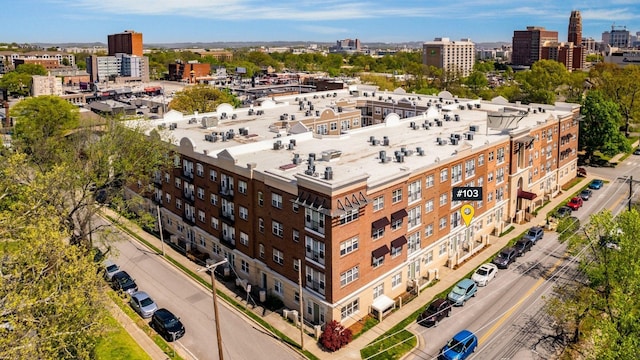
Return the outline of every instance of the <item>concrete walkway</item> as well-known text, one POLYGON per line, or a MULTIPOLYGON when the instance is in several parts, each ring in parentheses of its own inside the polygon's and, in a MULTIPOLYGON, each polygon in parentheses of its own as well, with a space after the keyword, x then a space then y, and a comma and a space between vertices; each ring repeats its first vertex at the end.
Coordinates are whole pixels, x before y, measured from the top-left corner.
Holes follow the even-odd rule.
MULTIPOLYGON (((305 334, 304 343, 304 348, 320 359, 361 359, 360 350, 375 339, 428 303, 438 294, 452 286, 468 273, 472 271, 485 262, 501 249, 511 240, 518 236, 532 226, 545 223, 547 213, 563 202, 567 201, 569 196, 590 181, 593 177, 589 176, 568 191, 562 192, 548 204, 529 222, 521 224, 510 224, 515 228, 503 237, 489 236, 489 245, 456 269, 444 268, 440 269, 439 281, 426 289, 415 299, 406 304, 388 316, 380 323, 337 352, 332 353, 322 350, 318 344, 317 340, 305 334)), ((256 313, 272 326, 295 342, 300 344, 300 330, 282 318, 281 314, 270 312, 263 316, 261 308, 256 313)), ((157 237, 144 231, 135 224, 119 216, 109 209, 104 208, 104 214, 119 221, 122 227, 142 238, 157 249, 162 249, 162 244, 157 237)), ((141 331, 129 331, 138 342, 153 358, 158 360, 167 358, 154 343, 148 341, 148 336, 141 331)), ((165 244, 164 249, 167 257, 179 262, 182 266, 195 272, 201 267, 171 247, 165 244)), ((237 301, 244 303, 242 299, 237 298, 233 291, 217 284, 217 288, 237 301)), ((202 276, 203 280, 210 282, 209 276, 202 276)))

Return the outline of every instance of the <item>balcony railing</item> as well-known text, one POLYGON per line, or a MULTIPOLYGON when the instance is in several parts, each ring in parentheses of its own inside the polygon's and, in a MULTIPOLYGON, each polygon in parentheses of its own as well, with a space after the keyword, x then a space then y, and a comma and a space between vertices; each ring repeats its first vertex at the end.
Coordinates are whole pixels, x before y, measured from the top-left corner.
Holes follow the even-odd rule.
POLYGON ((228 200, 233 200, 234 194, 234 190, 227 187, 221 187, 220 190, 220 195, 228 200))
POLYGON ((224 221, 226 223, 232 225, 234 225, 235 221, 235 217, 234 214, 221 208, 220 210, 219 208, 219 215, 220 219, 224 221))
POLYGON ((315 280, 310 280, 308 277, 306 280, 306 287, 324 295, 325 293, 325 284, 326 283, 315 280))
POLYGON ((324 252, 307 250, 306 253, 306 257, 311 260, 315 261, 317 263, 325 265, 325 254, 324 252))
POLYGON ((221 239, 221 244, 222 244, 233 249, 235 249, 236 245, 235 240, 234 238, 228 235, 223 235, 221 239))
POLYGON ((187 223, 193 225, 195 225, 196 224, 196 220, 195 215, 187 214, 183 214, 183 220, 187 223))

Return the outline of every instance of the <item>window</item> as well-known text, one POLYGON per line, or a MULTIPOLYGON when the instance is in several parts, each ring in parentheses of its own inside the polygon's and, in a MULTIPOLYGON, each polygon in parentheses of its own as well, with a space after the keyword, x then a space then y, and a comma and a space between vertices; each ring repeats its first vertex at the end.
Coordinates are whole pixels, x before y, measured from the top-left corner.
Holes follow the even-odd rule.
POLYGON ((373 288, 373 299, 375 299, 380 296, 384 294, 384 284, 379 284, 373 288))
POLYGON ((278 208, 278 209, 282 209, 282 195, 274 193, 272 193, 272 206, 278 208))
POLYGON ((340 243, 340 256, 343 256, 348 254, 357 250, 359 246, 359 240, 357 236, 340 243))
POLYGON ((408 201, 411 202, 417 201, 421 199, 421 182, 422 181, 418 180, 409 184, 408 189, 408 201))
POLYGON ((462 225, 461 213, 458 211, 451 213, 450 217, 451 223, 451 227, 452 229, 462 225))
POLYGON ((345 306, 341 308, 341 319, 343 320, 353 315, 359 311, 359 299, 355 299, 355 300, 351 302, 345 306))
POLYGON ((376 211, 383 209, 384 205, 384 196, 379 196, 373 199, 373 210, 376 211))
POLYGON ((358 218, 359 212, 359 208, 354 208, 356 209, 352 209, 348 210, 345 214, 340 215, 340 224, 345 224, 354 221, 358 218))
POLYGON ((358 279, 359 277, 359 266, 356 266, 340 274, 340 282, 341 286, 345 286, 350 283, 358 279))
POLYGON ((171 202, 171 194, 167 193, 165 194, 166 200, 166 201, 169 205, 171 202))
POLYGON ((274 291, 278 294, 282 296, 283 294, 283 286, 281 281, 277 279, 274 279, 274 291))
POLYGON ((442 206, 446 205, 448 201, 448 197, 447 193, 443 193, 441 194, 440 195, 439 202, 440 206, 442 206))
POLYGON ((330 129, 333 131, 337 130, 337 122, 331 122, 330 125, 330 129))
POLYGON ((246 246, 249 246, 249 238, 248 234, 244 233, 245 232, 240 232, 240 243, 246 246))
POLYGON ((199 177, 203 177, 204 171, 203 165, 199 163, 197 163, 196 166, 196 173, 199 177))
POLYGON ((492 150, 490 153, 489 151, 488 159, 489 161, 493 161, 494 159, 494 153, 492 150))
POLYGON ((241 260, 241 271, 248 274, 250 272, 249 263, 246 261, 242 259, 241 260))
POLYGON ((215 194, 210 194, 210 200, 212 205, 217 206, 218 204, 218 196, 215 194))
POLYGON ((447 181, 448 179, 448 169, 442 169, 440 173, 440 182, 442 183, 447 181))
POLYGON ((244 220, 248 220, 248 210, 247 208, 243 206, 239 206, 239 214, 240 218, 244 220))
POLYGON ((300 235, 298 230, 294 229, 292 231, 292 238, 294 242, 299 242, 299 239, 300 235))
POLYGON ((265 248, 263 244, 259 244, 259 257, 263 259, 264 259, 265 255, 265 248))
POLYGON ((462 181, 462 164, 458 164, 451 167, 451 183, 453 184, 458 183, 462 181))
POLYGON ((318 211, 305 207, 305 227, 317 233, 324 234, 325 232, 324 226, 325 216, 324 214, 318 211))
POLYGON ((496 190, 496 201, 502 201, 504 196, 504 190, 503 188, 499 188, 497 189, 496 190))
POLYGON ((432 198, 425 202, 425 213, 429 213, 433 211, 434 209, 434 199, 432 198))
POLYGON ((298 304, 299 304, 300 300, 300 295, 298 291, 295 291, 294 294, 294 302, 298 304))
POLYGON ((397 189, 393 191, 392 196, 392 203, 397 203, 401 201, 402 199, 402 189, 397 189))
POLYGON ((198 210, 198 215, 199 221, 204 222, 205 222, 206 216, 205 217, 205 212, 201 210, 198 210))
POLYGON ((322 294, 326 293, 325 292, 325 274, 311 267, 306 266, 306 287, 314 290, 322 294))
POLYGON ((182 182, 180 178, 175 178, 175 187, 179 189, 181 188, 181 186, 182 182))
POLYGON ((318 263, 323 264, 325 263, 325 244, 308 236, 305 237, 306 249, 306 257, 318 263))
POLYGON ((264 220, 263 218, 259 218, 258 221, 258 228, 260 233, 264 233, 265 226, 264 225, 264 220))
POLYGON ((218 230, 219 226, 219 222, 218 219, 212 216, 211 219, 211 227, 216 230, 218 230))
POLYGON ((283 228, 283 224, 279 222, 275 221, 272 221, 272 233, 277 236, 282 238, 284 229, 283 228))
POLYGON ((263 192, 259 191, 258 191, 257 195, 258 199, 258 204, 261 208, 262 207, 264 203, 264 199, 263 192))
POLYGON ((503 182, 504 180, 504 168, 498 168, 496 171, 496 184, 499 184, 503 182))
POLYGON ((247 191, 247 182, 240 180, 238 182, 238 191, 241 193, 246 195, 247 191))
POLYGON ((503 162, 504 162, 505 150, 504 148, 499 148, 497 151, 497 163, 499 164, 503 162))
POLYGON ((197 190, 197 197, 202 200, 204 199, 204 196, 205 192, 203 188, 198 187, 197 190))
POLYGON ((484 164, 484 154, 480 154, 478 157, 478 166, 483 166, 484 164))
POLYGON ((384 228, 380 228, 376 229, 377 228, 372 228, 372 235, 371 235, 373 240, 376 240, 384 236, 384 228))
POLYGON ((441 256, 447 253, 447 244, 448 243, 444 242, 439 246, 439 256, 441 256))
POLYGON ((210 170, 210 180, 213 181, 217 181, 217 171, 215 170, 210 170))
POLYGON ((424 230, 425 236, 425 237, 429 237, 433 235, 433 229, 434 227, 432 222, 425 227, 425 232, 424 230))
POLYGON ((421 224, 421 208, 420 206, 416 206, 408 211, 408 228, 412 228, 421 224))
POLYGON ((470 159, 465 162, 465 178, 467 178, 471 177, 475 175, 475 159, 470 159))
POLYGON ((420 250, 421 244, 420 232, 418 231, 408 236, 407 240, 408 248, 408 254, 412 254, 414 252, 420 250))
POLYGON ((441 230, 445 228, 446 228, 447 224, 447 220, 446 216, 444 216, 440 218, 439 223, 439 229, 441 230))
POLYGON ((200 246, 205 247, 206 247, 206 243, 204 237, 201 235, 199 235, 199 242, 200 246))
POLYGON ((372 257, 372 267, 375 268, 379 267, 380 266, 384 263, 384 260, 385 256, 383 255, 379 257, 372 257))
POLYGON ((170 174, 168 173, 164 173, 165 181, 165 183, 169 183, 170 181, 170 174))
POLYGON ((433 174, 426 176, 425 187, 426 188, 430 188, 434 186, 434 176, 433 174))
POLYGON ((294 271, 298 272, 300 269, 300 259, 295 259, 294 257, 293 262, 293 267, 294 271))
POLYGON ((278 264, 283 265, 284 261, 283 254, 283 252, 274 248, 273 251, 273 261, 278 264))
POLYGON ((493 180, 494 175, 492 171, 490 172, 488 172, 487 177, 487 182, 492 182, 493 180))
POLYGON ((180 199, 176 199, 176 208, 181 209, 182 209, 182 200, 180 199))
POLYGON ((493 200, 493 192, 488 192, 487 197, 487 202, 492 202, 493 200))
POLYGON ((295 202, 293 202, 292 205, 292 210, 294 213, 298 213, 299 209, 299 204, 295 202))
POLYGON ((401 285, 402 283, 402 272, 398 272, 398 273, 393 275, 392 278, 392 288, 396 288, 396 287, 401 285))
POLYGON ((392 246, 390 252, 392 258, 394 258, 402 254, 402 246, 400 246, 396 247, 392 246))
POLYGON ((395 219, 394 218, 391 224, 391 228, 392 230, 396 230, 402 227, 403 217, 399 217, 395 219))

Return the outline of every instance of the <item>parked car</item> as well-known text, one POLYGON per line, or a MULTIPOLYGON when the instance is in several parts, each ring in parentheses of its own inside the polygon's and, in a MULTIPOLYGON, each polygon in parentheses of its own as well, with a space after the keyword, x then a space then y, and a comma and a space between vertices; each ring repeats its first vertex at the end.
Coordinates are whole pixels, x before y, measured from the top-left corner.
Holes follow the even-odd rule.
POLYGON ((581 197, 573 197, 567 204, 568 207, 575 211, 579 209, 583 204, 583 201, 581 197))
POLYGON ((588 188, 593 190, 597 190, 603 187, 604 183, 603 180, 599 179, 595 179, 591 181, 588 187, 588 188))
POLYGON ((462 360, 466 359, 474 352, 478 345, 478 339, 475 334, 468 330, 463 330, 458 333, 441 349, 440 353, 439 360, 462 360))
POLYGON ((446 298, 455 306, 463 306, 466 301, 471 297, 475 296, 478 288, 476 283, 472 280, 467 278, 460 281, 456 284, 446 298))
POLYGON ((143 291, 138 291, 131 294, 130 305, 140 316, 144 318, 148 318, 152 316, 157 309, 157 305, 147 293, 143 291))
POLYGON ((640 147, 638 148, 636 148, 633 153, 635 155, 640 155, 640 147))
POLYGON ((517 256, 517 250, 513 247, 509 247, 504 249, 494 258, 493 263, 499 268, 503 269, 507 269, 510 264, 514 262, 517 256))
POLYGON ((116 264, 110 260, 106 260, 103 264, 104 268, 103 267, 104 273, 104 277, 109 281, 111 280, 114 274, 120 271, 120 270, 117 264, 116 264))
POLYGON ((492 280, 497 275, 498 269, 496 265, 491 263, 485 263, 480 266, 474 273, 471 279, 476 282, 478 286, 486 286, 490 280, 492 280))
POLYGON ((113 275, 111 280, 112 288, 117 291, 123 291, 129 294, 132 294, 138 290, 137 284, 135 282, 126 271, 121 270, 113 275))
POLYGON ((588 189, 585 189, 581 191, 579 196, 581 197, 583 201, 586 201, 590 199, 592 195, 592 190, 588 189))
POLYGON ((179 318, 165 308, 160 308, 154 312, 151 319, 150 326, 160 334, 166 341, 174 341, 184 336, 185 332, 185 329, 179 318))
POLYGON ((544 231, 543 227, 535 226, 530 228, 524 236, 523 238, 528 239, 530 239, 533 243, 534 245, 538 241, 542 239, 544 235, 544 231))
POLYGON ((425 326, 437 326, 440 321, 444 318, 450 316, 452 305, 447 299, 438 298, 429 305, 418 317, 418 323, 425 326))
POLYGON ((563 206, 559 208, 554 215, 554 217, 561 219, 571 215, 573 210, 569 207, 567 206, 563 206))
POLYGON ((518 257, 523 255, 527 252, 530 251, 534 243, 532 239, 523 237, 523 238, 519 239, 514 246, 516 250, 516 254, 518 257))

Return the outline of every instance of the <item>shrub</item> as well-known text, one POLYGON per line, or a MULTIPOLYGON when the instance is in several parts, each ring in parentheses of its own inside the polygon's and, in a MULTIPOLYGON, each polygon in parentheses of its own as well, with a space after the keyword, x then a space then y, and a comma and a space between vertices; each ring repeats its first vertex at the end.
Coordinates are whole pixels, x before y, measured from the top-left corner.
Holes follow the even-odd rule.
POLYGON ((326 325, 325 329, 321 335, 320 339, 320 343, 328 350, 332 352, 338 350, 345 345, 347 345, 352 339, 352 333, 350 329, 345 328, 339 323, 335 319, 326 325))

